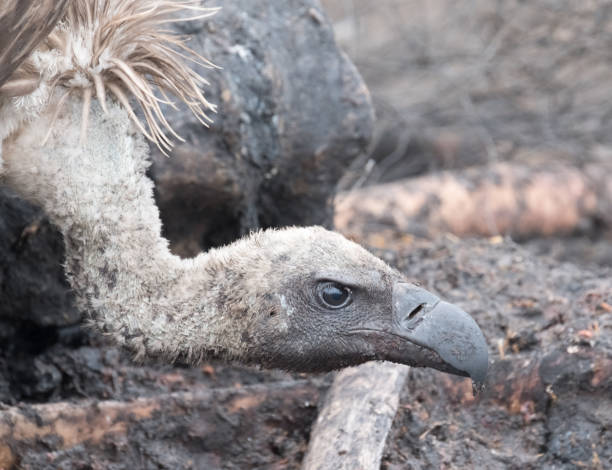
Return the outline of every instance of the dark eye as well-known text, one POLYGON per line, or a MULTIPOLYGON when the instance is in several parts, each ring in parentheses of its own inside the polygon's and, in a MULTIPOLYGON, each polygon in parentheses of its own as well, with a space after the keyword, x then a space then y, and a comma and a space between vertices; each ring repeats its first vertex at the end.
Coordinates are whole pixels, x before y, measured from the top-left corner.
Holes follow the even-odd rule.
POLYGON ((351 290, 347 287, 335 282, 324 282, 319 284, 318 289, 318 295, 324 306, 333 309, 338 309, 349 305, 352 299, 351 294, 351 290))

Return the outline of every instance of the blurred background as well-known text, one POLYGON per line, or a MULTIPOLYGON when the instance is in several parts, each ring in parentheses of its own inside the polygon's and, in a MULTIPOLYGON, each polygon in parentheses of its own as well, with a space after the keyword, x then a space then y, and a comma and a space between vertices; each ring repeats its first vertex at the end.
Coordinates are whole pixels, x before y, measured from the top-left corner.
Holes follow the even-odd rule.
MULTIPOLYGON (((377 115, 375 135, 368 153, 355 160, 340 189, 347 190, 449 170, 449 176, 477 189, 500 168, 511 178, 515 198, 521 199, 522 184, 539 185, 540 199, 552 197, 546 215, 530 214, 537 220, 528 228, 517 227, 531 208, 507 210, 507 204, 490 202, 507 196, 485 189, 482 195, 492 206, 481 206, 501 229, 462 234, 509 235, 536 252, 590 266, 612 266, 612 243, 608 180, 600 177, 609 173, 612 154, 612 2, 582 2, 543 0, 527 2, 513 0, 457 2, 450 0, 415 1, 407 0, 322 0, 333 21, 337 40, 361 72, 370 90, 377 115), (538 218, 554 219, 546 228, 538 229, 538 218), (574 211, 571 221, 560 221, 574 211), (519 172, 521 184, 513 177, 519 172)), ((391 228, 412 231, 396 221, 391 228)), ((420 208, 430 210, 431 203, 420 208)))

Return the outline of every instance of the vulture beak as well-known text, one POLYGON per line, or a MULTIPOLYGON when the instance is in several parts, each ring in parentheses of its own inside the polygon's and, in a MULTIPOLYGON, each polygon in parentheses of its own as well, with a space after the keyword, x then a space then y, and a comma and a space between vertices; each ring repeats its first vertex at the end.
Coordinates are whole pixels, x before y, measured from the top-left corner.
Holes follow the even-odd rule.
POLYGON ((482 332, 472 317, 457 307, 440 299, 428 291, 408 283, 395 283, 393 290, 393 321, 391 334, 407 341, 396 342, 391 360, 421 366, 430 367, 457 375, 468 376, 473 380, 475 392, 482 389, 488 367, 488 348, 482 332))

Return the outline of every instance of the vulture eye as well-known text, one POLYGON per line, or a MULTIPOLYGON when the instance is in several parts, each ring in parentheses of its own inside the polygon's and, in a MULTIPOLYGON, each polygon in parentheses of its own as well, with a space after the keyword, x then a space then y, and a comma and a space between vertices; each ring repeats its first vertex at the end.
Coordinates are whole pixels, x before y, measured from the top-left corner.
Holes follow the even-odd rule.
POLYGON ((318 295, 324 306, 331 309, 337 309, 345 307, 352 301, 351 290, 347 287, 335 282, 321 282, 318 287, 318 295))

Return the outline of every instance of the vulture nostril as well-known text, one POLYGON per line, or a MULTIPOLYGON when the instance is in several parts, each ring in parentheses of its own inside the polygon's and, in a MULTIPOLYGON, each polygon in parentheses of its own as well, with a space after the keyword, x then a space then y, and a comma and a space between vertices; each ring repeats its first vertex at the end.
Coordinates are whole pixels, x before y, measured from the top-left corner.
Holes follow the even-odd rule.
POLYGON ((420 311, 424 308, 425 304, 420 304, 410 312, 407 318, 409 320, 413 319, 420 311))

